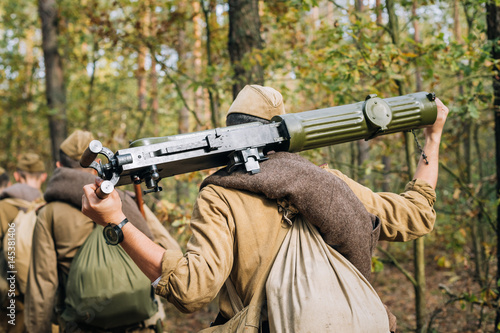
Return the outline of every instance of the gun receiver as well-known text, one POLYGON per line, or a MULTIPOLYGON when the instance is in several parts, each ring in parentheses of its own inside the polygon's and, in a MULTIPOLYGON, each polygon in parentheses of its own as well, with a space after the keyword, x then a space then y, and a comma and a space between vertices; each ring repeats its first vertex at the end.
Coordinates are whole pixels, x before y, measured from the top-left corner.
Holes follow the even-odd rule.
POLYGON ((148 190, 144 193, 162 191, 158 183, 164 177, 227 165, 231 170, 240 165, 244 165, 246 171, 254 174, 260 172, 259 162, 265 160, 269 150, 296 152, 362 139, 368 140, 377 136, 419 128, 435 123, 437 111, 434 93, 420 92, 397 97, 383 99, 370 94, 364 102, 272 117, 271 124, 251 123, 191 133, 163 137, 145 138, 131 142, 129 148, 118 150, 115 154, 96 140, 92 141, 80 160, 81 166, 94 168, 105 181, 101 184, 99 196, 104 197, 112 191, 114 187, 132 183, 139 184, 144 181, 148 190), (109 161, 105 164, 94 161, 98 154, 104 154, 109 161))

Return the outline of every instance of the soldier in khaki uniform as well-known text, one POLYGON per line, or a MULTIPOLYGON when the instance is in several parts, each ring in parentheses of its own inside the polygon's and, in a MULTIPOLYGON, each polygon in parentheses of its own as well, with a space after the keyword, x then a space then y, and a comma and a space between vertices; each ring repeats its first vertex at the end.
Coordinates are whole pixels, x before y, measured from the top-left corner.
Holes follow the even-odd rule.
MULTIPOLYGON (((7 231, 9 227, 14 221, 21 209, 26 210, 34 201, 42 201, 42 196, 41 187, 47 177, 45 170, 45 166, 39 155, 34 153, 24 153, 19 156, 14 176, 16 183, 5 188, 0 195, 0 266, 2 269, 0 280, 0 298, 2 306, 2 316, 0 320, 0 331, 7 332, 24 332, 24 326, 23 322, 24 312, 23 295, 17 280, 22 277, 16 276, 15 304, 16 312, 15 325, 9 324, 7 320, 11 319, 5 315, 9 312, 4 311, 8 301, 7 296, 8 290, 6 271, 8 271, 3 246, 7 231)), ((19 253, 17 255, 27 255, 19 253)), ((9 179, 7 174, 7 180, 9 179)))
MULTIPOLYGON (((22 200, 30 202, 34 201, 42 197, 41 187, 47 178, 47 175, 44 164, 39 155, 34 153, 27 153, 19 156, 16 170, 13 174, 16 181, 14 185, 5 188, 0 196, 0 199, 4 199, 9 198, 22 200)), ((19 208, 8 201, 0 201, 0 219, 2 238, 9 223, 13 221, 19 212, 19 208)))
MULTIPOLYGON (((244 306, 248 306, 254 295, 259 278, 266 274, 263 262, 283 239, 283 230, 288 227, 277 207, 276 200, 271 200, 261 195, 207 184, 199 193, 190 224, 193 235, 188 244, 186 253, 162 249, 151 242, 130 223, 124 224, 122 228, 124 238, 121 244, 156 287, 156 293, 165 297, 184 313, 196 311, 213 300, 220 290, 220 324, 236 315, 235 306, 230 300, 228 288, 232 286, 244 306)), ((425 150, 428 156, 429 165, 420 160, 414 178, 401 194, 387 193, 375 193, 336 170, 327 170, 345 181, 368 210, 379 217, 381 222, 380 239, 391 241, 408 241, 426 234, 432 230, 435 220, 434 202, 438 171, 439 144, 448 109, 437 99, 438 117, 434 125, 424 130, 426 141, 425 150)), ((232 114, 242 114, 254 116, 261 121, 269 120, 275 115, 285 113, 281 94, 270 87, 246 86, 232 104, 226 123, 230 125, 239 123, 243 120, 232 121, 232 114)), ((94 194, 99 182, 85 186, 82 211, 101 225, 119 224, 124 218, 117 195, 113 192, 106 200, 101 200, 94 194)), ((378 297, 356 270, 344 271, 346 280, 358 284, 360 293, 371 300, 366 306, 372 307, 376 318, 387 317, 378 297)), ((374 323, 367 321, 361 332, 389 332, 389 323, 387 319, 374 323)), ((336 313, 331 316, 352 316, 349 308, 343 313, 336 313)), ((355 298, 361 294, 348 295, 355 298)), ((391 321, 391 331, 395 327, 391 321)))
MULTIPOLYGON (((64 309, 64 302, 65 282, 68 275, 71 263, 75 255, 94 228, 95 223, 81 212, 82 185, 94 179, 95 175, 92 169, 82 169, 79 164, 80 157, 93 138, 90 132, 77 130, 62 143, 60 149, 60 159, 57 163, 57 168, 48 183, 44 196, 47 203, 38 213, 36 226, 33 238, 33 252, 26 296, 26 325, 29 332, 36 333, 51 332, 51 323, 60 325, 61 331, 96 332, 104 331, 88 327, 76 327, 65 322, 60 316, 64 309)), ((120 196, 127 208, 130 215, 143 221, 138 225, 159 247, 180 251, 180 247, 148 208, 144 207, 147 213, 148 219, 143 218, 134 201, 125 192, 120 192, 120 196)), ((125 328, 128 332, 154 332, 153 327, 156 323, 156 319, 164 318, 164 312, 160 311, 155 317, 148 321, 125 328)))

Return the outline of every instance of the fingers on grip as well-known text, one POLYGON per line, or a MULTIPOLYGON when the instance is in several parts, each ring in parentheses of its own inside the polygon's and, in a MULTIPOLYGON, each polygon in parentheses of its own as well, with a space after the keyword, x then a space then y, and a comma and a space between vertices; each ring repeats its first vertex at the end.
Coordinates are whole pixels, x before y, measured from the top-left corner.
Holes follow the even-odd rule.
POLYGON ((101 183, 100 187, 97 188, 96 193, 97 197, 98 197, 101 199, 106 199, 108 196, 114 189, 114 184, 109 181, 106 180, 101 183))

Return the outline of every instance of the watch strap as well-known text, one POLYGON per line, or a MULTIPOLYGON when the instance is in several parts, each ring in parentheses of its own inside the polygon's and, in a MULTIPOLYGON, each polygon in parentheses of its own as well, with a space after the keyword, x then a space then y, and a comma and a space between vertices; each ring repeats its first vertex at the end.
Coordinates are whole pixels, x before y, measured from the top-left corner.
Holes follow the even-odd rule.
POLYGON ((122 229, 124 225, 128 222, 129 222, 128 218, 124 218, 117 226, 118 227, 121 229, 122 229))

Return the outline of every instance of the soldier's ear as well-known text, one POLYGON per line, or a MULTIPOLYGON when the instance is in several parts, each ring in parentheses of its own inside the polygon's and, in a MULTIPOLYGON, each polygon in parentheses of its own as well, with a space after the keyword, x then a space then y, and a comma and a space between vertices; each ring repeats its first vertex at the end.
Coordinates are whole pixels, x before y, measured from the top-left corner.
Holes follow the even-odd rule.
POLYGON ((16 171, 14 171, 13 175, 15 180, 17 181, 15 182, 19 182, 21 178, 21 175, 16 171))

